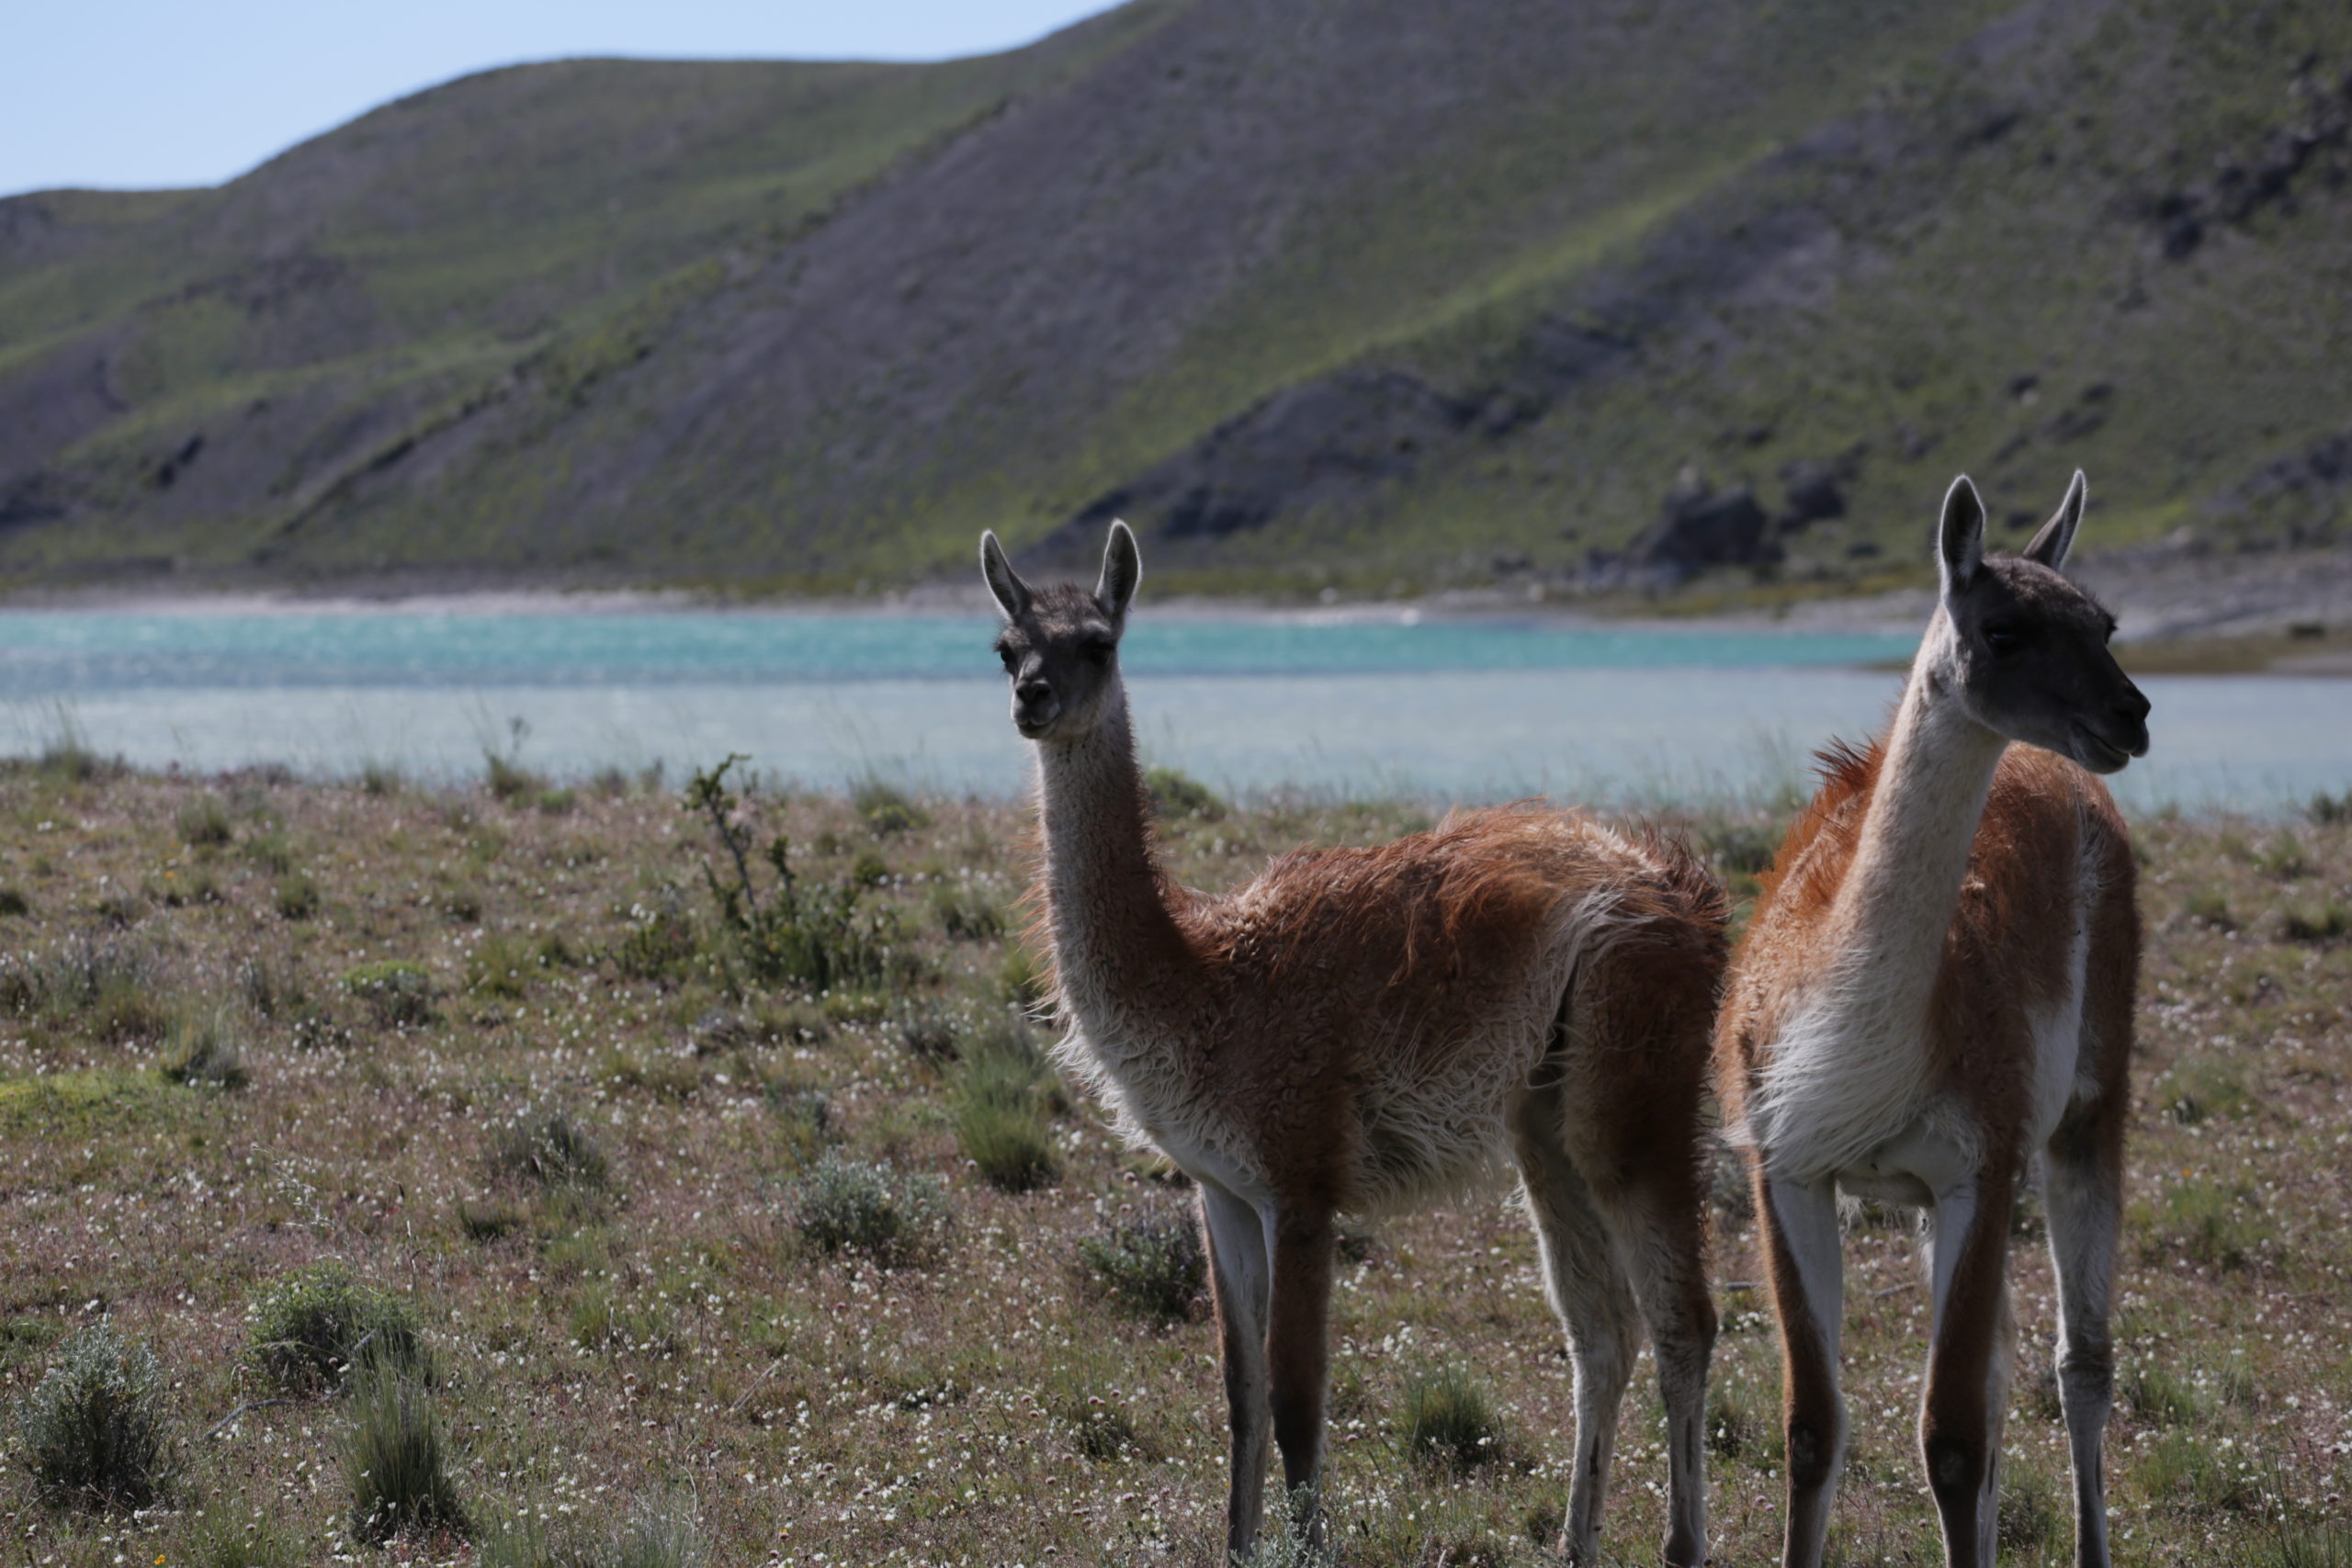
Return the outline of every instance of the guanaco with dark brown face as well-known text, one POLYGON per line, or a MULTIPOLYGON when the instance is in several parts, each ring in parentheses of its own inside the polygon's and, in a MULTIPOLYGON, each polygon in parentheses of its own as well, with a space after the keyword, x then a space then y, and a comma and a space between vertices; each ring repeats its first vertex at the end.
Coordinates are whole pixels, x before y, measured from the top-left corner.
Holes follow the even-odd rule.
POLYGON ((1702 1421, 1714 1322, 1703 1257, 1702 1103, 1709 1034, 1725 954, 1724 897, 1709 874, 1676 845, 1619 834, 1573 813, 1530 805, 1453 815, 1437 829, 1368 850, 1296 850, 1221 897, 1182 890, 1161 871, 1118 655, 1141 570, 1133 534, 1114 523, 1098 586, 1032 589, 986 535, 982 571, 1005 621, 999 641, 1016 729, 1035 745, 1043 839, 1042 917, 1067 1068, 1094 1089, 1133 1140, 1159 1150, 1199 1186, 1231 1421, 1227 1546, 1246 1554, 1259 1532, 1270 1434, 1290 1488, 1315 1487, 1322 1466, 1335 1216, 1426 1205, 1515 1168, 1574 1362, 1577 1453, 1563 1544, 1572 1562, 1592 1562, 1621 1402, 1646 1323, 1669 1423, 1669 1563, 1698 1564, 1706 1555, 1702 1421))
POLYGON ((2114 618, 2062 573, 2083 514, 2086 484, 2078 472, 2058 511, 2018 558, 1984 555, 1984 506, 1964 476, 1950 489, 1938 532, 1942 592, 1889 733, 1867 750, 1829 752, 1826 784, 1783 842, 1737 957, 1717 1035, 1718 1083, 1728 1123, 1748 1154, 1783 1350, 1788 1494, 1784 1563, 1818 1564, 1847 1427, 1837 1377, 1843 1290, 1837 1202, 1839 1191, 1924 1209, 1933 1317, 1918 1437, 1952 1568, 1989 1568, 1994 1562, 2001 1437, 2013 1334, 2006 1275, 2012 1198, 2021 1172, 2041 1172, 2061 1303, 2056 1370, 2073 1460, 2078 1564, 2108 1563, 2101 1437, 2112 1399, 2109 1325, 2140 931, 2128 829, 2098 778, 2147 751, 2149 705, 2108 651, 2114 618))

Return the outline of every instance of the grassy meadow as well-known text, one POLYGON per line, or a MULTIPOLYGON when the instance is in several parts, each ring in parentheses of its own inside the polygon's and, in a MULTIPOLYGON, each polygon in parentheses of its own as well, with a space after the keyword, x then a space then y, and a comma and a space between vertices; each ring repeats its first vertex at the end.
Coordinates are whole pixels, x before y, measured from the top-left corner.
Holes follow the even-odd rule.
MULTIPOLYGON (((820 796, 614 776, 560 790, 502 761, 474 786, 135 775, 69 749, 0 773, 0 1562, 248 1568, 332 1561, 535 1565, 1216 1562, 1225 1479, 1222 1394, 1182 1186, 1056 1081, 1030 1021, 1038 967, 1016 936, 1031 840, 1017 806, 908 798, 878 786, 820 796)), ((2138 823, 2147 934, 2109 1472, 2120 1562, 2350 1562, 2352 1113, 2343 1002, 2352 992, 2352 811, 2335 802, 2287 824, 2162 818, 2138 823)), ((1347 1233, 1335 1312, 1331 1518, 1342 1562, 1384 1565, 1534 1562, 1566 1501, 1570 1384, 1525 1225, 1501 1195, 1347 1233)), ((1865 1212, 1850 1232, 1848 1372, 1856 1438, 1831 1539, 1844 1563, 1941 1562, 1911 1436, 1926 1319, 1909 1228, 1865 1212)), ((1718 1562, 1773 1560, 1780 1503, 1776 1357, 1739 1184, 1725 1176, 1714 1218, 1724 1317, 1710 1426, 1718 1562)), ((2021 1357, 2009 1428, 2003 1561, 2066 1561, 2070 1534, 2041 1222, 2030 1202, 2015 1218, 2021 1357)), ((1163 778, 1164 845, 1186 884, 1225 886, 1295 841, 1371 842, 1426 821, 1416 806, 1279 801, 1238 810, 1163 778)), ((1647 1368, 1634 1391, 1604 1544, 1629 1562, 1655 1560, 1666 1467, 1647 1368)), ((1679 822, 1745 896, 1780 827, 1762 810, 1679 822)))

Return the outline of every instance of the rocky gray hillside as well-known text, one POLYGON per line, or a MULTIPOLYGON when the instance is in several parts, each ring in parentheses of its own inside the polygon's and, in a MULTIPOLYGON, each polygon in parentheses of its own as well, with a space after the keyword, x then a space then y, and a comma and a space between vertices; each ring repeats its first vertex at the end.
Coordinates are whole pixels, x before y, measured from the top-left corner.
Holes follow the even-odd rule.
POLYGON ((1870 587, 1913 575, 1941 484, 1966 468, 2018 528, 2046 511, 2076 464, 2092 473, 2097 542, 2221 550, 2332 541, 2352 505, 2352 11, 2290 1, 2246 13, 2173 0, 2006 4, 1409 4, 1403 0, 1142 0, 1020 52, 935 66, 563 62, 469 77, 372 113, 214 191, 40 194, 0 202, 0 570, 21 582, 311 581, 379 575, 695 581, 829 591, 960 571, 978 528, 995 525, 1041 566, 1090 556, 1102 518, 1130 516, 1163 583, 1375 593, 1482 582, 1552 590, 1870 587))

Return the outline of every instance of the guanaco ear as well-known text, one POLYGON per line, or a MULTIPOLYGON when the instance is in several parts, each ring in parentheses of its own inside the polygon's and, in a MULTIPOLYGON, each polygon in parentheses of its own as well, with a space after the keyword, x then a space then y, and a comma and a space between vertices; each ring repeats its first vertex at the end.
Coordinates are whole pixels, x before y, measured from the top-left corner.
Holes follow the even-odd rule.
POLYGON ((1014 570, 993 531, 984 531, 981 541, 980 557, 984 579, 1000 609, 1008 620, 1018 620, 1028 612, 1032 600, 1031 591, 1014 570))
POLYGON ((2054 570, 2063 570, 2082 518, 2086 494, 2086 479, 2078 468, 2058 510, 2038 533, 2024 552, 2025 557, 2054 570))
POLYGON ((1956 478, 1946 495, 1939 529, 1939 548, 1942 592, 1948 599, 1970 588, 1981 566, 1985 513, 1980 496, 1965 474, 1956 478))
POLYGON ((1130 527, 1121 519, 1111 523, 1101 574, 1095 596, 1114 623, 1121 622, 1139 583, 1141 570, 1138 547, 1130 527))

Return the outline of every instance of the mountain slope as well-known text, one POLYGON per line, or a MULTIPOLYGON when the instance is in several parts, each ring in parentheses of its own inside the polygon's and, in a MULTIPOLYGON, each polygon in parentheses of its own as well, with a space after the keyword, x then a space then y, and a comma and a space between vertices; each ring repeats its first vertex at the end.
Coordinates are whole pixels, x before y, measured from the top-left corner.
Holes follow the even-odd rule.
POLYGON ((2102 544, 2180 533, 2221 542, 2330 538, 2352 501, 2342 364, 2352 341, 2352 20, 2337 6, 2279 4, 2249 19, 2173 0, 2007 4, 1466 4, 1437 12, 1401 1, 1168 0, 1132 6, 1017 53, 928 67, 563 63, 472 77, 378 111, 216 191, 120 197, 64 192, 0 203, 0 570, 51 581, 97 570, 295 578, 409 570, 842 586, 957 570, 978 527, 996 525, 1044 564, 1081 559, 1114 511, 1140 524, 1157 572, 1197 585, 1380 590, 1501 578, 1570 587, 1766 578, 1837 586, 1911 570, 1923 521, 1952 470, 1974 471, 1997 508, 2043 509, 2077 462, 2091 469, 2102 544))

